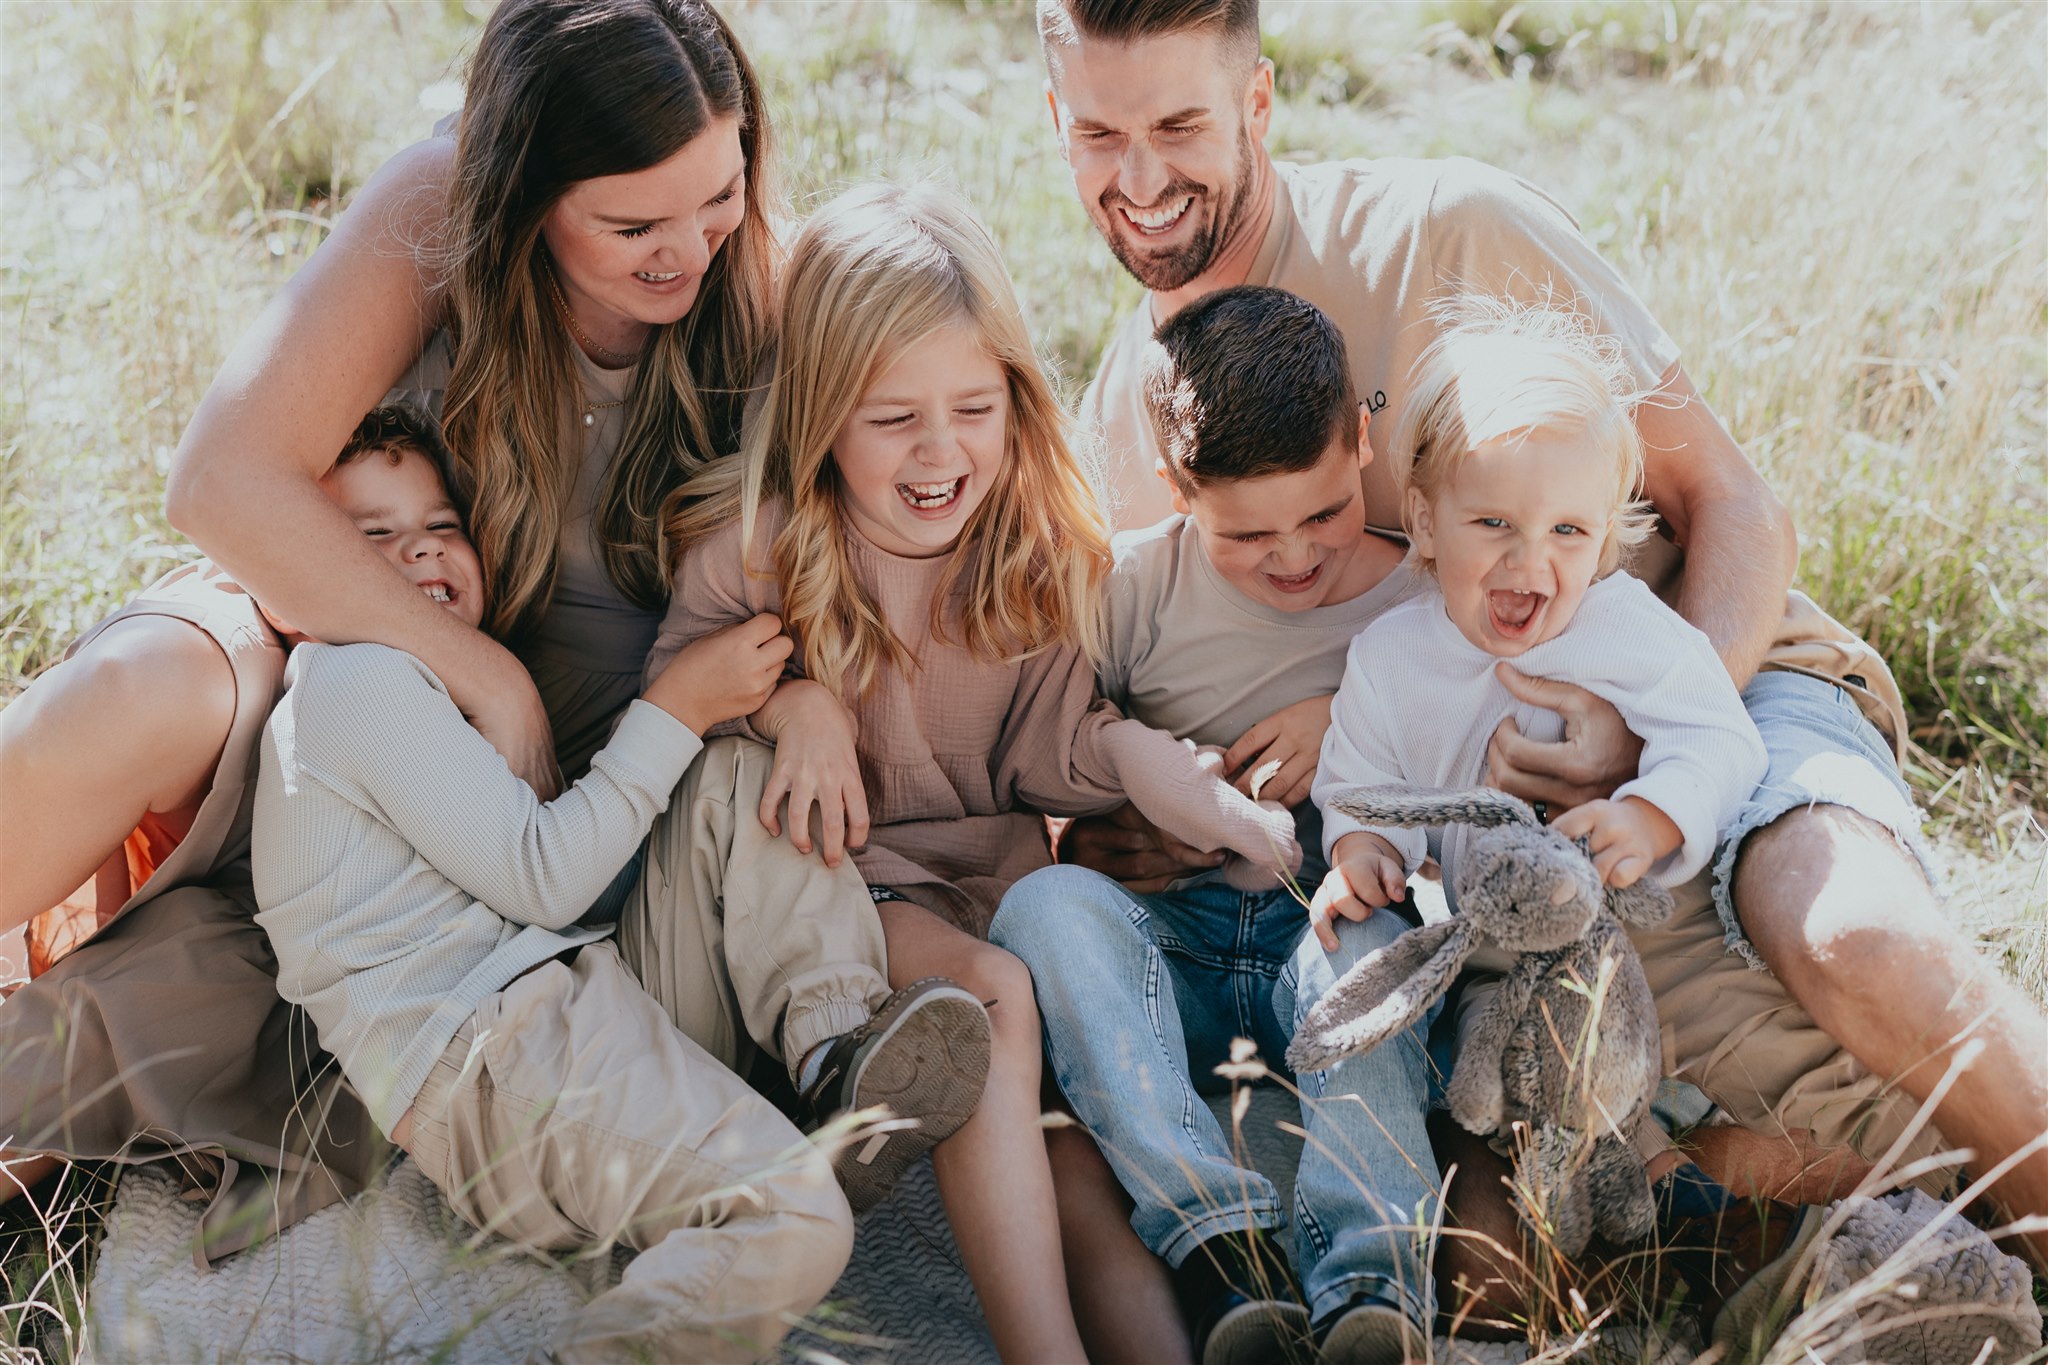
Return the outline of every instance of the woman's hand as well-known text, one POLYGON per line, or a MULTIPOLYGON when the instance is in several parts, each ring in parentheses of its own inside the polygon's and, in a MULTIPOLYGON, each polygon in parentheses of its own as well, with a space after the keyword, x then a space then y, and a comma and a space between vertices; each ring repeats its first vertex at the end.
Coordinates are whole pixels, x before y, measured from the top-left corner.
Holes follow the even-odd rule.
POLYGON ((513 659, 513 668, 496 684, 470 696, 455 698, 467 718, 504 758, 514 774, 529 785, 543 802, 554 800, 564 785, 555 754, 550 721, 530 676, 513 659))
POLYGON ((864 846, 869 836, 869 813, 857 758, 855 722, 846 707, 823 685, 807 679, 783 680, 752 718, 755 730, 775 744, 775 757, 758 812, 762 824, 773 836, 782 834, 781 807, 787 801, 789 837, 793 846, 806 853, 813 850, 812 813, 814 807, 819 821, 818 843, 827 866, 838 867, 846 848, 864 846))
POLYGON ((1637 776, 1643 744, 1610 703, 1574 684, 1526 676, 1505 662, 1495 666, 1495 674, 1512 695, 1525 703, 1557 712, 1564 720, 1564 737, 1548 743, 1524 738, 1511 715, 1497 726, 1487 749, 1486 784, 1527 800, 1546 804, 1552 817, 1592 800, 1608 798, 1619 786, 1637 776))
POLYGON ((1243 793, 1256 799, 1270 800, 1290 809, 1308 799, 1318 766, 1323 739, 1331 721, 1332 696, 1311 697, 1281 709, 1247 731, 1224 754, 1224 772, 1243 793))

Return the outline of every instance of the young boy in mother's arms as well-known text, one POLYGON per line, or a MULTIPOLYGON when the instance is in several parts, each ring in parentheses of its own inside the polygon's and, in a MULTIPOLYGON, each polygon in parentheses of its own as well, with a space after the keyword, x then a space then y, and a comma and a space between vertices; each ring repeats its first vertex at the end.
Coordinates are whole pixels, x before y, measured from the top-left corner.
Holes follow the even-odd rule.
MULTIPOLYGON (((714 724, 756 709, 779 679, 791 645, 774 616, 760 615, 693 642, 632 701, 587 775, 555 800, 543 803, 469 723, 425 664, 385 645, 298 643, 262 741, 252 834, 258 918, 277 952, 279 992, 303 1006, 377 1123, 471 1222, 530 1248, 560 1250, 616 1239, 641 1250, 620 1284, 581 1309, 555 1352, 563 1360, 626 1359, 651 1351, 707 1360, 751 1360, 766 1352, 834 1283, 851 1250, 852 1218, 825 1157, 764 1099, 683 1034, 621 964, 605 928, 578 926, 630 859, 714 724)), ((346 457, 320 483, 391 564, 430 599, 472 627, 485 617, 485 579, 452 495, 439 443, 425 430, 346 457)))
MULTIPOLYGON (((1125 490, 1147 490, 1159 444, 1143 400, 1142 359, 1157 321, 1207 293, 1242 283, 1284 287, 1323 308, 1346 338, 1353 381, 1382 433, 1400 424, 1415 357, 1437 334, 1426 310, 1448 290, 1562 298, 1625 348, 1639 386, 1658 391, 1635 415, 1646 458, 1644 495, 1684 551, 1657 537, 1630 566, 1710 639, 1765 738, 1773 769, 1715 854, 1711 904, 1679 902, 1665 975, 1647 962, 1665 1025, 1693 1033, 1702 1065, 1712 1060, 1707 1025, 1776 1039, 1725 1092, 1748 1091, 1738 1119, 1798 1138, 1770 1154, 1749 1141, 1741 1162, 1770 1162, 1770 1188, 1810 1171, 1805 1139, 1880 1156, 1913 1105, 1892 1105, 1884 1122, 1863 1123, 1863 1107, 1812 1083, 1846 1040, 1862 1065, 1916 1099, 1932 1096, 1963 1039, 1983 1041, 1985 1053, 1946 1089, 1935 1115, 1945 1142, 1974 1150, 1980 1171, 2019 1155, 2048 1125, 2048 1073, 2038 1065, 2041 1013, 1957 932, 1926 876, 1911 800, 1895 766, 1904 717, 1878 656, 1789 586, 1798 542, 1785 510, 1689 380, 1677 346, 1557 202, 1515 175, 1465 159, 1275 164, 1263 145, 1274 106, 1273 64, 1260 56, 1258 0, 1038 0, 1053 119, 1082 204, 1121 264, 1149 290, 1108 346, 1083 410, 1102 424, 1125 490), (1733 976, 1712 950, 1725 932, 1733 976)), ((1566 742, 1538 745, 1503 725, 1488 754, 1498 784, 1559 810, 1605 795, 1636 774, 1637 752, 1613 708, 1581 689, 1502 675, 1522 700, 1566 716, 1566 742)), ((1130 824, 1107 832, 1077 821, 1068 842, 1121 875, 1161 876, 1161 858, 1127 853, 1151 842, 1130 824)), ((1994 1187, 2011 1212, 2048 1214, 2048 1150, 2033 1148, 1994 1187)), ((1390 477, 1369 467, 1363 479, 1369 521, 1396 526, 1400 510, 1390 477)))

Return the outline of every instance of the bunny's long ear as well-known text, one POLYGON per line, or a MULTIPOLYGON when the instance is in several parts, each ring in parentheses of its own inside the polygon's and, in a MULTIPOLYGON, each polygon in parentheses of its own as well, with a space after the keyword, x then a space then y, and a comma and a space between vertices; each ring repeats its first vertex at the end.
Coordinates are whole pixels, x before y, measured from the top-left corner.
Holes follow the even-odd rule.
POLYGON ((1674 902, 1669 890, 1651 877, 1643 877, 1625 888, 1607 888, 1605 897, 1607 909, 1625 924, 1649 927, 1663 923, 1674 911, 1674 902))
POLYGON ((1461 823, 1476 826, 1494 826, 1514 824, 1540 825, 1532 808, 1518 798, 1490 788, 1451 790, 1393 784, 1377 786, 1343 788, 1332 794, 1328 804, 1365 824, 1408 827, 1461 823))
POLYGON ((1296 1073, 1327 1068, 1352 1055, 1367 1051, 1408 1028, 1442 997, 1478 941, 1471 921, 1458 917, 1409 931, 1355 963, 1310 1010, 1287 1052, 1286 1063, 1296 1073))

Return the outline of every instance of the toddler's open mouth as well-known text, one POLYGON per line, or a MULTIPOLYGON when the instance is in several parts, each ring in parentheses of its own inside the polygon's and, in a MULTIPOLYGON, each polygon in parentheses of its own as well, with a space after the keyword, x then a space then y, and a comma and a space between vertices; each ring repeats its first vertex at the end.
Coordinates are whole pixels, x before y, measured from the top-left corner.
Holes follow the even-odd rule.
POLYGON ((1548 598, 1546 594, 1509 590, 1494 590, 1486 593, 1489 623, 1495 632, 1507 639, 1519 639, 1531 633, 1534 624, 1548 598))

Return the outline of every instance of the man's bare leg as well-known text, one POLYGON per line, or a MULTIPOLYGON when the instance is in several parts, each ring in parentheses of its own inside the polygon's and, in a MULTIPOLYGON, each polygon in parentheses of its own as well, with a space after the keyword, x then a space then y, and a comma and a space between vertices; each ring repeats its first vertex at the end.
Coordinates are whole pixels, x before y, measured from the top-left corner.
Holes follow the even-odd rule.
MULTIPOLYGON (((2048 1067, 2042 1066, 2048 1021, 1953 929, 1914 862, 1879 825, 1841 807, 1817 806, 1793 810, 1746 840, 1735 871, 1734 900, 1745 931, 1772 971, 1815 1021, 1867 1067, 1923 1101, 1934 1091, 1966 1039, 1982 1044, 1982 1052, 1956 1080, 1933 1117, 1949 1144, 1972 1150, 1971 1171, 1984 1172, 2037 1140, 2048 1127, 2048 1067)), ((2037 1147, 1998 1182, 1992 1193, 2010 1214, 2048 1215, 2048 1149, 2037 1147)), ((2048 1232, 2027 1239, 2036 1264, 2048 1268, 2048 1232)))
MULTIPOLYGON (((1435 1269, 1443 1320, 1462 1338, 1518 1340, 1540 1294, 1507 1186, 1512 1167, 1481 1138, 1462 1131, 1445 1113, 1431 1115, 1431 1140, 1441 1166, 1449 1173, 1446 1203, 1450 1229, 1438 1244, 1435 1269)), ((1848 1194, 1870 1167, 1850 1149, 1822 1147, 1802 1133, 1798 1138, 1766 1134, 1731 1126, 1700 1129, 1684 1148, 1671 1147, 1647 1165, 1646 1174, 1654 1182, 1689 1160, 1738 1199, 1727 1214, 1685 1234, 1727 1243, 1722 1292, 1737 1285, 1767 1257, 1768 1243, 1760 1243, 1743 1254, 1738 1244, 1753 1238, 1756 1208, 1764 1200, 1819 1204, 1848 1194)), ((1591 1297, 1621 1289, 1619 1282, 1583 1287, 1591 1297)))
POLYGON ((1510 1164, 1490 1148, 1485 1139, 1466 1132, 1444 1111, 1428 1115, 1429 1132, 1439 1167, 1445 1174, 1446 1231, 1438 1241, 1434 1262, 1440 1323, 1461 1338, 1504 1341, 1523 1340, 1533 1288, 1516 1214, 1509 1197, 1510 1164))
POLYGON ((52 1155, 17 1153, 13 1149, 0 1147, 0 1205, 24 1196, 65 1165, 62 1159, 52 1155))
POLYGON ((1873 1168, 1851 1148, 1823 1146, 1804 1133, 1783 1135, 1760 1133, 1737 1126, 1699 1127, 1686 1136, 1683 1154, 1649 1169, 1653 1181, 1686 1158, 1738 1199, 1766 1198, 1798 1204, 1824 1204, 1849 1195, 1873 1168))

